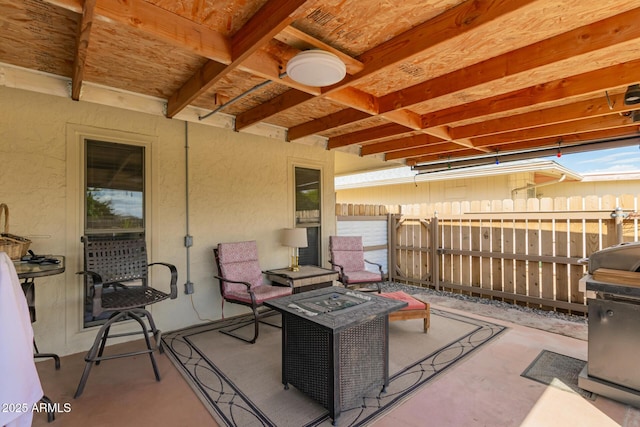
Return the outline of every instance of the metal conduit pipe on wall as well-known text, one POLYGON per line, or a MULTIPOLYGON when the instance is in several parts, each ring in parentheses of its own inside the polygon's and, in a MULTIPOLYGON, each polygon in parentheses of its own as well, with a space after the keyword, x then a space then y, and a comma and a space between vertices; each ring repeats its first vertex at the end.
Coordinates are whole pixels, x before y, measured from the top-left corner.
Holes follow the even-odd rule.
POLYGON ((186 218, 185 220, 186 232, 184 240, 184 244, 186 249, 186 271, 187 279, 185 285, 185 294, 194 294, 193 284, 190 280, 190 249, 193 244, 193 238, 189 233, 189 156, 188 149, 189 151, 188 132, 188 122, 185 120, 185 194, 185 202, 186 218))

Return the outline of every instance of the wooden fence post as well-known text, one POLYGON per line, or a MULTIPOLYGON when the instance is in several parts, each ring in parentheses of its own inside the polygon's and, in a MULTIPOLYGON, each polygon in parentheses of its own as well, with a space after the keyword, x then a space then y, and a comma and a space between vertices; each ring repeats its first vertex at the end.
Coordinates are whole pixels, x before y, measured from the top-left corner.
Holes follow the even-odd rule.
POLYGON ((434 215, 431 219, 431 262, 432 274, 431 272, 432 283, 436 290, 440 290, 440 277, 439 272, 440 268, 439 245, 439 226, 438 221, 437 212, 434 212, 434 215))

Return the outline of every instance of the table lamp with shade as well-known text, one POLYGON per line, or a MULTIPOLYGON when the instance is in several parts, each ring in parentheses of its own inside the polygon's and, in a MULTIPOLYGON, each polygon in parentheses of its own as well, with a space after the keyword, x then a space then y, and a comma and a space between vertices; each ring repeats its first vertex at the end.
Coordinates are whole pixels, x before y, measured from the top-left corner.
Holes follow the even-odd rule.
POLYGON ((290 271, 299 271, 299 248, 304 248, 308 246, 307 237, 307 232, 306 228, 294 228, 290 229, 283 229, 283 235, 282 244, 289 247, 293 248, 293 254, 291 258, 291 262, 290 271))

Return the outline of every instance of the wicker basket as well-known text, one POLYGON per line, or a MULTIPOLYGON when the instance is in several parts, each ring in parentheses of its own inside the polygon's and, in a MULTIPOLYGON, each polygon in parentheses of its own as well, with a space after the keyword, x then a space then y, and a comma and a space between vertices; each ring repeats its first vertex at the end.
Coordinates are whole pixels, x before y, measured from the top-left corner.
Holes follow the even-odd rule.
POLYGON ((9 210, 6 204, 2 203, 0 206, 0 218, 3 212, 5 217, 4 224, 4 231, 0 235, 0 252, 6 252, 11 259, 18 259, 26 255, 31 243, 29 239, 15 235, 9 233, 9 210))

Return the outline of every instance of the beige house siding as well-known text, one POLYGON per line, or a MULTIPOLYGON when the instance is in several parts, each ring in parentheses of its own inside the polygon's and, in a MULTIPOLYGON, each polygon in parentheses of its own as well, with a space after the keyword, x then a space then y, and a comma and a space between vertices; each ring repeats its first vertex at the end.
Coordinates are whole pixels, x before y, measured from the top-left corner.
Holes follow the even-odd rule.
POLYGON ((429 203, 484 200, 526 199, 534 197, 542 198, 599 196, 630 194, 637 194, 640 188, 639 174, 628 176, 621 175, 614 180, 596 180, 587 176, 583 181, 572 181, 544 183, 537 187, 524 188, 534 185, 533 173, 527 172, 506 175, 482 176, 471 178, 384 185, 336 190, 336 203, 356 204, 407 205, 429 203))
MULTIPOLYGON (((212 277, 215 271, 211 249, 219 242, 255 239, 258 243, 262 267, 266 269, 286 266, 289 260, 288 249, 279 244, 280 229, 293 226, 294 217, 292 173, 294 165, 319 168, 323 175, 323 255, 327 253, 328 236, 335 233, 335 206, 333 153, 320 147, 285 142, 194 123, 188 124, 190 233, 195 240, 190 252, 190 281, 194 283, 195 293, 191 296, 184 294, 184 284, 187 279, 186 250, 183 245, 186 232, 185 181, 185 122, 126 110, 15 89, 0 87, 0 200, 10 206, 12 233, 31 237, 35 253, 61 254, 67 257, 66 274, 36 280, 36 298, 37 318, 34 328, 39 347, 43 351, 65 354, 87 350, 95 335, 95 330, 83 330, 81 316, 82 278, 74 273, 81 269, 82 197, 80 134, 86 133, 145 141, 151 152, 151 191, 147 232, 151 260, 173 262, 178 268, 179 299, 155 304, 153 311, 156 322, 162 330, 167 331, 198 323, 203 319, 216 319, 222 316, 217 282, 212 277)), ((227 304, 223 313, 227 316, 244 311, 227 304)))
POLYGON ((560 183, 540 188, 537 192, 537 197, 548 197, 552 198, 564 196, 596 196, 601 197, 607 195, 637 194, 640 190, 640 180, 636 180, 594 181, 586 181, 580 182, 560 183))
POLYGON ((511 198, 509 188, 515 188, 526 185, 528 174, 519 174, 519 176, 513 175, 504 175, 430 182, 420 182, 379 186, 351 189, 337 190, 336 195, 337 203, 344 203, 398 205, 428 203, 450 201, 456 201, 511 198))

